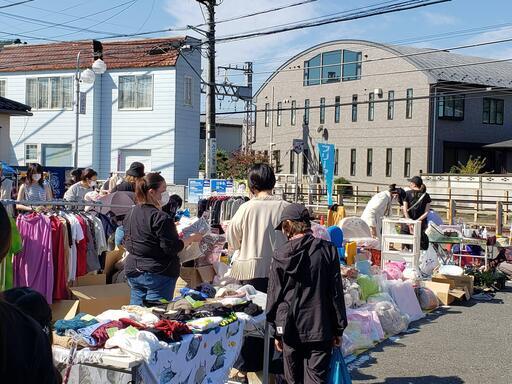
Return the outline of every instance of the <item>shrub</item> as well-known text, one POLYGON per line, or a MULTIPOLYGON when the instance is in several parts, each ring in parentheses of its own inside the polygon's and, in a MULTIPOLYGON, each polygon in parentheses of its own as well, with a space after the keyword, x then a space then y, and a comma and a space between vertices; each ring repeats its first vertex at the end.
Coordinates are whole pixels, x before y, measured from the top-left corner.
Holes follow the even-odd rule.
MULTIPOLYGON (((339 177, 334 180, 334 184, 344 184, 341 188, 341 192, 343 196, 353 196, 353 187, 349 184, 351 184, 349 180, 348 180, 343 177, 339 177)), ((335 188, 335 193, 337 190, 335 186, 335 188)))

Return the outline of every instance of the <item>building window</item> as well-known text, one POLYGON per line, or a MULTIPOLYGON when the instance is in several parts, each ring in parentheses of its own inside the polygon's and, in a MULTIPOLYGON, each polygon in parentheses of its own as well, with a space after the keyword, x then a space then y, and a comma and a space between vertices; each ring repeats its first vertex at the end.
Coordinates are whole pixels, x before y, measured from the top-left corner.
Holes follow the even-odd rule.
POLYGON ((340 121, 341 108, 340 101, 340 96, 336 96, 335 99, 335 104, 334 119, 335 123, 339 123, 340 121))
POLYGON ((465 105, 464 95, 460 96, 451 96, 440 96, 438 99, 438 118, 442 119, 453 120, 464 120, 464 103, 465 105))
POLYGON ((278 102, 277 105, 277 126, 281 126, 282 118, 282 102, 278 102))
POLYGON ((38 163, 40 162, 39 157, 38 144, 25 144, 25 165, 29 164, 30 163, 38 163))
POLYGON ((372 176, 373 162, 373 149, 369 148, 368 150, 367 148, 367 176, 372 176))
POLYGON ((387 115, 387 119, 389 120, 393 120, 394 118, 394 103, 395 105, 394 98, 394 91, 390 90, 392 91, 388 91, 388 100, 387 115))
POLYGON ((53 110, 72 109, 73 105, 73 88, 73 81, 72 77, 41 77, 39 78, 30 78, 26 79, 26 103, 35 110, 53 110))
POLYGON ((138 75, 140 76, 131 75, 129 76, 119 76, 119 86, 118 109, 126 109, 130 110, 135 109, 151 109, 153 106, 153 75, 138 75))
POLYGON ((281 173, 282 169, 281 168, 281 154, 280 150, 274 150, 273 153, 273 162, 275 173, 281 173))
POLYGON ((269 111, 270 106, 269 103, 266 103, 265 106, 265 115, 264 119, 265 123, 265 127, 269 127, 269 118, 270 120, 269 111))
POLYGON ((322 84, 340 82, 341 74, 341 50, 336 51, 326 52, 322 54, 322 84))
POLYGON ((503 125, 504 119, 504 100, 500 99, 484 98, 483 101, 483 124, 492 124, 503 125))
POLYGON ((6 80, 4 80, 0 79, 0 97, 6 97, 6 80))
POLYGON ((295 157, 296 155, 294 151, 290 151, 290 174, 294 174, 296 170, 295 167, 295 157))
POLYGON ((411 148, 405 148, 404 161, 404 177, 410 177, 411 171, 411 148))
POLYGON ((42 151, 41 162, 43 166, 52 167, 66 167, 73 162, 73 157, 72 144, 42 144, 42 151))
POLYGON ((321 71, 321 55, 319 54, 314 57, 308 61, 305 61, 304 66, 304 86, 316 85, 320 85, 321 71))
POLYGON ((356 52, 348 50, 343 50, 343 81, 359 80, 361 76, 361 68, 362 52, 356 52))
POLYGON ((303 152, 303 168, 302 173, 303 175, 307 175, 308 174, 309 162, 308 160, 309 156, 309 151, 308 149, 304 149, 303 152))
POLYGON ((391 177, 392 175, 392 150, 391 148, 387 148, 386 151, 386 177, 391 177))
POLYGON ((293 126, 297 125, 296 124, 296 101, 294 100, 292 100, 291 104, 291 108, 290 124, 293 126))
POLYGON ((356 149, 351 149, 350 164, 350 175, 352 176, 356 176, 356 149))
POLYGON ((412 119, 413 109, 413 90, 412 88, 408 88, 406 92, 406 118, 408 119, 412 119))
POLYGON ((334 171, 334 175, 336 175, 337 177, 339 170, 339 149, 335 149, 335 156, 334 171))
POLYGON ((321 98, 320 101, 320 124, 325 124, 325 98, 321 98))
POLYGON ((193 81, 192 77, 188 76, 184 76, 184 105, 188 106, 192 106, 193 104, 192 87, 193 89, 193 81))
POLYGON ((310 100, 308 99, 307 98, 304 102, 304 116, 303 121, 305 125, 309 125, 309 121, 310 105, 310 100))
POLYGON ((357 122, 357 110, 358 106, 357 101, 358 103, 358 97, 357 95, 353 95, 352 98, 352 122, 357 122))
POLYGON ((372 91, 369 95, 368 115, 368 121, 372 121, 374 120, 375 108, 375 95, 372 91))

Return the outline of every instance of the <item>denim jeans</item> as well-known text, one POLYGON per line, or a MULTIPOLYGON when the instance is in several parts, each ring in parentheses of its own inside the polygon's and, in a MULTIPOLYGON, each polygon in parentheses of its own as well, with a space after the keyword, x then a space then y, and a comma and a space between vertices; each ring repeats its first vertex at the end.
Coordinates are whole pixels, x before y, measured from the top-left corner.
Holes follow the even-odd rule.
POLYGON ((117 246, 122 245, 124 239, 125 231, 124 233, 124 228, 122 225, 118 227, 117 228, 115 232, 115 245, 117 246))
POLYGON ((162 299, 169 301, 172 300, 177 278, 145 272, 136 277, 129 277, 127 278, 131 291, 130 304, 135 305, 142 306, 144 301, 157 302, 162 299))

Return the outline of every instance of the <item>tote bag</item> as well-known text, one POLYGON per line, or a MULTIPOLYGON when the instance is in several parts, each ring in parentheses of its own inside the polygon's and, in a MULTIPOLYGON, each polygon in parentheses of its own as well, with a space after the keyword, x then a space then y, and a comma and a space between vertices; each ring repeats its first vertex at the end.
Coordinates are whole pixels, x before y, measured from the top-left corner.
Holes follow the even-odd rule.
POLYGON ((340 348, 334 348, 331 359, 330 370, 330 374, 328 384, 352 384, 351 378, 346 365, 340 348))

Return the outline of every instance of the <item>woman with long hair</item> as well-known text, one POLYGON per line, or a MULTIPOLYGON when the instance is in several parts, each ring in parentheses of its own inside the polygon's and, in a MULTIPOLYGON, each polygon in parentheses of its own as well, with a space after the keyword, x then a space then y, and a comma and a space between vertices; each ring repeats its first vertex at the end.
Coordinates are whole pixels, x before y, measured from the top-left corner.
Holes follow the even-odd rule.
POLYGON ((194 234, 183 241, 179 238, 174 221, 168 214, 162 211, 161 207, 167 203, 162 196, 166 196, 166 180, 158 173, 149 173, 136 184, 136 205, 127 216, 124 223, 125 238, 124 243, 128 253, 125 269, 128 282, 131 289, 131 305, 142 305, 146 302, 152 303, 159 302, 163 299, 168 301, 172 299, 176 283, 180 270, 180 263, 178 254, 186 245, 202 240, 202 235, 194 234))
MULTIPOLYGON (((37 163, 33 163, 28 166, 28 168, 25 182, 20 186, 17 197, 18 201, 51 201, 53 198, 53 194, 49 185, 44 182, 43 173, 43 167, 37 163)), ((17 204, 17 210, 32 211, 32 208, 28 206, 17 204)))
MULTIPOLYGON (((430 210, 431 198, 427 191, 425 184, 420 176, 413 176, 409 181, 410 190, 406 192, 406 196, 404 200, 403 211, 405 218, 421 221, 421 249, 424 250, 428 249, 429 243, 428 238, 425 233, 428 225, 427 217, 430 210)), ((412 225, 409 230, 412 234, 412 225)))

